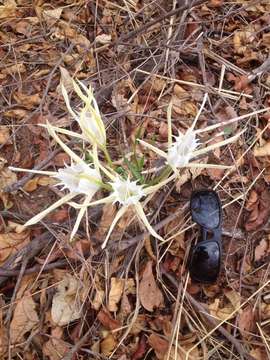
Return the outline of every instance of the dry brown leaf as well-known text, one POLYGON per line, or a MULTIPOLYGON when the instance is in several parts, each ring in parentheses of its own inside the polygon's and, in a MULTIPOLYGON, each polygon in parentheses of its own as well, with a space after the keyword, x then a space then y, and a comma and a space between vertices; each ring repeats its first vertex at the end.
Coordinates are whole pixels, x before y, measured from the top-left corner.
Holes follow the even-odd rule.
POLYGON ((169 342, 166 340, 155 334, 151 334, 148 339, 148 342, 150 346, 154 349, 156 355, 159 360, 163 360, 164 359, 169 347, 169 342))
POLYGON ((270 142, 266 142, 261 146, 256 146, 254 149, 253 153, 255 157, 257 157, 270 156, 270 142))
POLYGON ((51 27, 52 26, 58 21, 61 16, 63 9, 64 8, 57 8, 53 9, 43 10, 43 12, 42 14, 45 21, 47 25, 47 26, 51 27))
POLYGON ((117 343, 114 337, 110 332, 106 337, 101 343, 100 345, 101 353, 105 356, 109 356, 112 352, 116 346, 117 344, 117 343))
POLYGON ((3 5, 0 6, 0 19, 5 19, 6 21, 8 17, 11 17, 16 16, 16 11, 17 5, 15 0, 5 0, 3 5))
POLYGON ((234 309, 236 309, 240 308, 241 301, 241 297, 239 293, 234 290, 228 290, 230 291, 225 290, 224 293, 225 295, 232 305, 234 309))
POLYGON ((27 71, 26 66, 22 63, 16 63, 16 64, 6 67, 5 68, 1 70, 1 74, 8 75, 13 75, 15 73, 23 73, 27 71))
POLYGON ((16 174, 9 169, 5 167, 4 166, 5 161, 1 161, 2 159, 0 158, 0 198, 2 201, 4 205, 4 207, 8 209, 8 208, 12 207, 13 203, 9 201, 9 197, 7 193, 5 193, 5 188, 12 185, 13 184, 17 181, 17 177, 16 174))
POLYGON ((105 295, 105 291, 101 289, 96 289, 95 295, 93 301, 91 302, 92 308, 96 310, 96 311, 100 309, 100 308, 103 303, 103 302, 105 295))
POLYGON ((255 249, 254 256, 254 261, 259 261, 266 256, 266 255, 269 250, 269 241, 267 239, 263 238, 256 247, 255 249))
POLYGON ((0 328, 0 356, 4 356, 2 355, 6 354, 8 347, 8 333, 4 326, 3 327, 3 323, 0 328))
POLYGON ((29 235, 30 233, 29 229, 24 229, 24 231, 20 233, 13 232, 9 232, 0 234, 0 265, 2 265, 9 256, 15 253, 29 243, 30 239, 29 235))
POLYGON ((105 45, 103 44, 107 44, 111 42, 112 38, 110 34, 107 34, 103 33, 105 34, 101 34, 97 36, 96 35, 95 41, 100 44, 105 45))
POLYGON ((142 275, 142 278, 139 285, 139 295, 140 301, 143 307, 147 310, 152 312, 155 308, 160 308, 164 307, 164 300, 162 292, 161 292, 156 283, 152 270, 152 261, 149 261, 146 265, 142 275))
POLYGON ((263 349, 262 349, 258 347, 259 348, 255 348, 251 350, 250 355, 256 360, 266 360, 268 356, 263 349))
POLYGON ((5 126, 0 126, 0 145, 10 143, 10 132, 9 127, 5 126))
POLYGON ((39 94, 37 93, 32 95, 28 95, 21 92, 16 92, 18 93, 14 94, 14 99, 16 100, 17 104, 27 109, 27 110, 31 110, 32 109, 40 104, 41 98, 39 94))
POLYGON ((120 300, 124 289, 125 281, 124 279, 120 279, 113 277, 111 279, 111 286, 109 294, 108 306, 108 310, 111 312, 114 312, 118 310, 118 306, 117 305, 120 300))
POLYGON ((37 189, 39 185, 43 186, 54 185, 56 184, 56 180, 51 177, 47 176, 37 176, 32 179, 29 180, 23 187, 24 190, 28 192, 32 192, 37 189))
POLYGON ((227 298, 230 302, 225 306, 221 308, 220 307, 220 300, 217 298, 215 298, 214 302, 209 305, 209 310, 211 315, 218 319, 222 320, 226 320, 240 305, 240 301, 241 299, 239 294, 235 290, 231 290, 227 291, 225 289, 224 293, 227 298))
POLYGON ((36 305, 30 293, 26 292, 22 298, 17 301, 12 320, 10 326, 10 332, 11 340, 12 344, 18 343, 24 341, 24 335, 32 330, 39 322, 39 318, 36 309, 36 305))
POLYGON ((66 272, 61 282, 57 285, 57 292, 54 296, 52 302, 51 316, 54 323, 59 326, 64 326, 77 319, 81 317, 82 303, 79 294, 80 283, 78 279, 66 272))
POLYGON ((116 207, 115 205, 110 203, 111 204, 105 204, 102 210, 103 211, 101 219, 99 223, 98 229, 95 233, 95 237, 102 242, 104 239, 104 237, 110 227, 113 220, 115 216, 116 212, 116 207))
MULTIPOLYGON (((27 115, 27 111, 26 109, 18 108, 14 108, 16 109, 11 109, 4 112, 4 115, 9 118, 23 119, 27 115)), ((0 80, 1 78, 1 73, 0 75, 0 80)))
POLYGON ((224 320, 228 319, 229 316, 233 311, 234 310, 231 304, 230 303, 227 307, 219 308, 220 302, 221 301, 217 298, 216 298, 213 303, 212 302, 209 306, 209 311, 211 315, 217 319, 224 320))
POLYGON ((44 355, 48 356, 50 360, 59 360, 63 359, 64 355, 68 353, 70 351, 70 347, 68 343, 64 342, 61 338, 63 337, 63 329, 59 327, 51 330, 51 338, 43 345, 43 349, 44 355))
POLYGON ((62 94, 61 85, 62 83, 63 85, 67 91, 68 92, 72 91, 74 88, 73 84, 73 80, 68 71, 64 67, 60 66, 59 67, 61 76, 60 78, 60 82, 56 89, 57 93, 61 95, 62 94))
POLYGON ((248 332, 252 332, 254 330, 255 320, 255 316, 253 308, 251 305, 247 305, 240 313, 238 323, 239 329, 243 337, 247 337, 250 335, 246 333, 248 332))
POLYGON ((105 328, 110 330, 114 330, 120 327, 120 322, 117 320, 113 319, 111 315, 108 312, 104 310, 100 310, 97 316, 97 318, 105 328))
POLYGON ((247 220, 245 224, 244 224, 246 232, 247 231, 253 231, 257 229, 264 224, 267 220, 269 216, 270 210, 269 206, 270 198, 270 192, 268 188, 267 187, 262 190, 263 189, 258 189, 258 193, 255 197, 253 190, 250 195, 248 202, 246 206, 247 210, 251 211, 247 220))
MULTIPOLYGON (((176 190, 179 194, 180 193, 182 185, 186 183, 188 180, 192 178, 193 180, 197 178, 202 172, 204 170, 203 168, 195 167, 193 168, 187 169, 183 169, 180 174, 176 181, 176 186, 175 184, 176 190)), ((204 163, 206 164, 208 160, 208 157, 204 157, 197 161, 199 163, 204 163)))

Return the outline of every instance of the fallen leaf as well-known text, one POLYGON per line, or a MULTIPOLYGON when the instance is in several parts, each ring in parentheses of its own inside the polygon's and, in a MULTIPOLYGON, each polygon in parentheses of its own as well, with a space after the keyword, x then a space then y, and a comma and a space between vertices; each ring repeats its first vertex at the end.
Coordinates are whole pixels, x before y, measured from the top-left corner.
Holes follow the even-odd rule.
POLYGON ((114 330, 120 327, 120 322, 117 320, 113 319, 109 313, 108 312, 104 310, 100 310, 97 316, 97 318, 106 329, 110 330, 114 330))
POLYGON ((255 324, 255 316, 253 308, 251 305, 247 305, 240 313, 239 317, 238 322, 239 329, 242 335, 242 336, 246 338, 250 336, 247 332, 251 332, 254 330, 255 324))
POLYGON ((259 261, 266 256, 266 255, 269 250, 269 243, 267 239, 263 238, 256 247, 254 253, 254 261, 259 261))
POLYGON ((120 279, 113 277, 111 279, 111 286, 109 294, 108 306, 108 310, 111 312, 114 312, 118 310, 118 306, 117 305, 121 298, 123 292, 125 280, 124 279, 120 279))
POLYGON ((44 355, 48 356, 50 360, 59 360, 63 359, 64 355, 68 353, 70 350, 70 345, 61 339, 63 336, 63 329, 59 327, 51 330, 51 335, 50 339, 46 342, 44 343, 43 347, 43 351, 44 355))
POLYGON ((36 190, 40 184, 42 186, 54 185, 56 184, 56 180, 51 177, 47 176, 37 176, 29 180, 23 187, 24 190, 28 192, 32 192, 36 190))
POLYGON ((147 310, 152 312, 155 308, 160 308, 164 307, 164 300, 162 292, 161 292, 156 283, 152 270, 152 261, 149 261, 146 265, 142 275, 142 278, 139 285, 139 295, 140 301, 143 307, 147 310))
POLYGON ((162 360, 164 359, 169 347, 169 342, 166 340, 155 334, 151 334, 148 339, 149 346, 153 348, 158 359, 162 360))
POLYGON ((24 231, 20 233, 14 232, 13 231, 0 234, 0 265, 2 265, 8 257, 15 253, 29 243, 30 239, 29 235, 30 233, 29 229, 24 229, 24 231))
POLYGON ((60 167, 64 167, 65 165, 69 165, 70 163, 70 159, 69 155, 63 152, 58 154, 54 157, 53 161, 55 166, 60 167))
POLYGON ((141 331, 143 331, 147 325, 146 316, 143 314, 139 314, 136 319, 132 326, 131 331, 130 329, 130 334, 134 335, 138 335, 141 331))
POLYGON ((105 291, 101 289, 96 289, 95 295, 93 301, 91 303, 93 309, 98 310, 99 310, 99 309, 103 303, 103 302, 105 295, 105 291))
POLYGON ((1 5, 0 8, 0 19, 5 19, 6 21, 8 17, 11 17, 16 16, 16 11, 17 5, 15 1, 13 0, 6 0, 5 2, 4 0, 4 5, 1 5))
POLYGON ((12 143, 10 141, 10 132, 9 127, 5 126, 0 126, 0 145, 10 143, 8 144, 12 143))
POLYGON ((265 142, 264 145, 260 146, 255 146, 253 153, 255 157, 257 157, 270 156, 270 142, 265 142))
POLYGON ((59 326, 64 326, 77 319, 81 316, 82 305, 78 295, 78 291, 80 287, 80 283, 78 279, 66 272, 61 282, 57 285, 57 291, 53 298, 52 303, 51 313, 52 319, 55 324, 59 326))
POLYGON ((104 239, 104 237, 110 227, 113 220, 115 216, 116 212, 116 206, 113 204, 109 203, 109 204, 104 205, 102 211, 102 216, 97 230, 95 233, 95 237, 101 241, 105 240, 104 239))
POLYGON ((140 338, 136 351, 133 354, 131 358, 131 360, 139 360, 143 358, 144 358, 145 352, 146 354, 147 348, 146 338, 143 334, 140 338))
POLYGON ((258 347, 259 348, 255 348, 251 350, 249 354, 256 360, 266 360, 268 356, 264 350, 265 349, 262 349, 258 347))
POLYGON ((17 177, 16 174, 9 169, 5 167, 1 168, 0 169, 0 199, 1 199, 3 203, 5 208, 10 208, 12 205, 11 201, 10 203, 9 201, 9 197, 7 193, 5 193, 5 188, 12 185, 13 184, 17 181, 17 177))
POLYGON ((111 42, 111 38, 112 39, 110 34, 101 34, 97 36, 96 35, 95 41, 98 43, 103 44, 101 45, 107 44, 111 42))
POLYGON ((266 188, 262 190, 260 189, 256 192, 258 192, 258 196, 256 202, 254 193, 251 193, 249 200, 247 204, 247 208, 250 212, 249 216, 244 226, 246 231, 253 231, 257 229, 264 224, 267 220, 269 216, 270 212, 269 201, 270 203, 270 193, 268 189, 269 188, 266 188))
POLYGON ((39 318, 36 309, 36 305, 30 293, 26 292, 22 298, 17 301, 12 320, 10 326, 10 331, 11 343, 13 344, 21 342, 24 340, 24 335, 32 330, 39 322, 39 318))
POLYGON ((30 110, 34 108, 40 104, 41 98, 39 94, 38 93, 31 95, 25 94, 21 92, 18 92, 14 94, 14 99, 16 100, 17 104, 27 109, 28 110, 30 110))
POLYGON ((43 10, 43 12, 42 14, 45 21, 47 25, 47 26, 51 27, 58 21, 61 16, 63 9, 64 8, 54 8, 56 9, 43 10))
POLYGON ((240 308, 241 301, 241 297, 239 293, 237 291, 233 290, 228 290, 230 291, 225 290, 224 293, 225 295, 232 305, 234 310, 240 308))
POLYGON ((103 355, 108 357, 111 354, 115 347, 116 347, 117 343, 114 337, 110 332, 102 342, 101 342, 100 346, 101 352, 103 355))
POLYGON ((73 84, 73 80, 68 71, 64 67, 60 66, 59 65, 60 73, 60 83, 57 87, 56 92, 61 95, 62 93, 61 85, 63 85, 67 91, 68 92, 73 91, 74 87, 73 84))
POLYGON ((5 327, 1 323, 0 332, 0 355, 2 356, 6 354, 8 347, 8 333, 5 327))

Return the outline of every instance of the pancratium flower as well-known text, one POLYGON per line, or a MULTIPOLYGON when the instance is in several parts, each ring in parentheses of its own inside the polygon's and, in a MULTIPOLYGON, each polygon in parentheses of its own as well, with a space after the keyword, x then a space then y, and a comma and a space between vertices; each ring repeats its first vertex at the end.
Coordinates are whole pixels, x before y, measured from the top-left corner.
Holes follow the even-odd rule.
POLYGON ((201 107, 191 127, 183 134, 179 132, 178 136, 172 136, 172 127, 171 118, 172 104, 169 104, 167 113, 168 125, 168 147, 166 152, 142 140, 137 140, 142 144, 166 160, 166 164, 169 165, 176 175, 178 175, 179 169, 185 167, 218 168, 220 169, 229 168, 231 167, 227 166, 212 164, 195 163, 190 161, 199 156, 203 155, 215 149, 233 142, 243 133, 243 131, 227 139, 205 147, 200 149, 197 148, 202 145, 197 137, 198 133, 204 132, 210 130, 212 130, 213 126, 206 127, 202 130, 194 130, 195 126, 207 99, 207 94, 205 94, 201 107))
POLYGON ((118 221, 125 213, 130 206, 132 206, 139 220, 141 220, 144 225, 151 235, 164 242, 164 240, 153 228, 149 222, 143 208, 149 199, 147 199, 142 203, 142 199, 153 194, 173 179, 174 175, 168 178, 156 185, 147 187, 137 184, 137 181, 130 181, 130 179, 125 179, 121 177, 111 169, 109 170, 99 164, 100 169, 104 172, 111 181, 109 184, 111 185, 112 191, 109 196, 85 205, 81 205, 70 203, 76 208, 80 208, 102 204, 115 203, 119 205, 119 209, 112 222, 102 246, 103 250, 105 248, 112 232, 118 221))
MULTIPOLYGON (((45 171, 33 170, 10 167, 10 170, 27 172, 51 176, 61 181, 57 185, 62 186, 62 190, 67 188, 68 192, 60 199, 43 211, 36 215, 24 224, 26 226, 34 225, 48 215, 48 214, 62 205, 69 202, 78 195, 85 196, 82 205, 88 204, 92 199, 95 194, 102 186, 102 181, 98 165, 97 154, 95 150, 91 155, 94 161, 94 167, 91 167, 87 164, 66 145, 62 141, 57 135, 53 127, 48 122, 46 127, 49 133, 70 157, 72 161, 72 164, 56 171, 45 171)), ((77 231, 83 216, 87 208, 82 207, 79 211, 76 221, 70 236, 71 241, 77 231)))
POLYGON ((67 108, 69 112, 77 122, 80 127, 82 132, 81 134, 68 130, 56 127, 53 127, 54 130, 61 133, 74 137, 79 138, 90 143, 91 145, 96 146, 102 150, 106 152, 106 132, 103 120, 102 120, 100 112, 92 90, 91 85, 87 88, 81 81, 77 80, 77 82, 73 80, 73 88, 76 93, 83 103, 83 107, 77 111, 71 107, 70 100, 66 89, 63 83, 61 85, 62 92, 67 108))

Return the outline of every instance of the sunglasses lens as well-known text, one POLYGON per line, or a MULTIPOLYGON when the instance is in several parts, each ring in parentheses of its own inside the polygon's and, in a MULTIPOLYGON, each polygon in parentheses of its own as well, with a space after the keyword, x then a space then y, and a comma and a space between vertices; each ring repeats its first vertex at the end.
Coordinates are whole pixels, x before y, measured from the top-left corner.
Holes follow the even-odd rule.
POLYGON ((220 223, 220 219, 221 215, 220 205, 218 196, 215 192, 209 191, 200 191, 196 192, 192 195, 191 202, 191 212, 193 221, 200 225, 209 229, 213 229, 218 227, 220 223))
POLYGON ((208 283, 215 282, 218 276, 220 267, 220 250, 219 246, 217 242, 209 242, 204 244, 199 244, 194 248, 191 259, 190 266, 190 274, 192 279, 196 281, 208 283))

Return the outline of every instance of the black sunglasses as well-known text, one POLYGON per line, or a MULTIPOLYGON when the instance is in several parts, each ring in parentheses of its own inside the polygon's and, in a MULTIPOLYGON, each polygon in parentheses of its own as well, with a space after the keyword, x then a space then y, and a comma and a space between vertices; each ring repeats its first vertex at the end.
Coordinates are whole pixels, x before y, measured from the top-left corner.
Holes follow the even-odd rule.
POLYGON ((201 229, 201 237, 196 246, 191 249, 189 264, 189 269, 192 280, 203 283, 212 283, 216 281, 220 272, 222 250, 221 247, 221 224, 222 216, 221 205, 217 192, 210 190, 193 191, 190 202, 190 209, 193 221, 200 225, 201 229))

